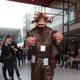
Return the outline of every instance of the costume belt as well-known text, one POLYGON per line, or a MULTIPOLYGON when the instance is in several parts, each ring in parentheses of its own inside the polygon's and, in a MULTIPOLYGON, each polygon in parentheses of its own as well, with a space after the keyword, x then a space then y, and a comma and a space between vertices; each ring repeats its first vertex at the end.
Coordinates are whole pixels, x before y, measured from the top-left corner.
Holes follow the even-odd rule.
POLYGON ((32 56, 32 61, 31 59, 32 63, 37 63, 35 62, 39 63, 43 63, 43 65, 49 65, 49 58, 40 58, 33 55, 32 56))

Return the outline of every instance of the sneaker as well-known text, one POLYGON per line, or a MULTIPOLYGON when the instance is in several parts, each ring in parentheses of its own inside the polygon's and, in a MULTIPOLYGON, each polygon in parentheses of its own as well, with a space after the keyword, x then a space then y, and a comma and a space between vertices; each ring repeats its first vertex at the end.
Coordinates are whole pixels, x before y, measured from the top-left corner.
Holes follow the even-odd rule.
POLYGON ((19 76, 18 80, 22 80, 21 76, 20 78, 19 76))

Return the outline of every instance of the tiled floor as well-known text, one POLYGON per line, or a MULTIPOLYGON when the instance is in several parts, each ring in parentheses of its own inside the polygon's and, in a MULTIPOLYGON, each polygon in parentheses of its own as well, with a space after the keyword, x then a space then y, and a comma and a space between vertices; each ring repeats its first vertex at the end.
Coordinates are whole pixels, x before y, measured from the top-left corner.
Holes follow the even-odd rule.
MULTIPOLYGON (((57 68, 56 67, 55 72, 54 79, 52 80, 80 80, 80 70, 76 70, 72 69, 71 71, 71 69, 57 68)), ((23 79, 24 80, 31 80, 30 77, 30 66, 27 64, 23 65, 25 66, 19 68, 21 76, 23 79)), ((1 63, 0 65, 0 80, 4 80, 3 77, 1 69, 1 63)), ((16 74, 14 74, 15 80, 17 80, 16 74)))
POLYGON ((69 69, 59 68, 58 67, 55 71, 54 79, 52 80, 80 80, 80 71, 78 70, 71 69, 73 70, 69 69))

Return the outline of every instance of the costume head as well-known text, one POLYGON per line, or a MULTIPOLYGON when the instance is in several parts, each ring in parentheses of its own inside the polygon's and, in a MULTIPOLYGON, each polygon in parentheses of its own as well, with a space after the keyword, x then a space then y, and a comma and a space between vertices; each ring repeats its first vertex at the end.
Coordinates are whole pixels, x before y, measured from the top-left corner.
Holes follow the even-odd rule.
POLYGON ((39 13, 33 18, 35 19, 31 22, 36 22, 36 25, 39 27, 45 27, 49 21, 50 22, 51 22, 48 17, 46 13, 39 13))

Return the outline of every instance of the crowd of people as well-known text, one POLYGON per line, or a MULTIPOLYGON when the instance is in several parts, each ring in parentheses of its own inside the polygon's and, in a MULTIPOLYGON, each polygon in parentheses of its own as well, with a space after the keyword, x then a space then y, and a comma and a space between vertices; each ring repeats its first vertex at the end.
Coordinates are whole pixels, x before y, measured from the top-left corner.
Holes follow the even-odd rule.
POLYGON ((72 52, 70 49, 67 51, 67 56, 66 54, 65 58, 64 62, 65 60, 65 66, 64 64, 65 68, 70 67, 68 68, 73 68, 80 69, 80 49, 77 50, 77 53, 72 52), (75 56, 75 54, 76 54, 76 55, 75 56))
POLYGON ((22 67, 25 63, 26 58, 27 54, 27 50, 26 49, 22 47, 22 48, 17 46, 17 45, 14 41, 13 43, 13 39, 12 35, 8 35, 4 38, 1 50, 1 54, 0 61, 2 64, 2 71, 4 78, 4 80, 10 80, 14 80, 14 70, 15 70, 18 80, 22 80, 21 75, 20 77, 20 73, 18 67, 19 65, 19 68, 22 64, 22 67), (9 78, 10 79, 8 79, 7 72, 8 70, 9 78))
POLYGON ((69 48, 70 49, 65 49, 67 50, 62 53, 60 53, 62 52, 58 50, 58 54, 56 56, 56 60, 59 67, 61 66, 62 68, 62 59, 63 61, 63 67, 68 68, 75 69, 73 68, 80 69, 80 49, 77 50, 76 53, 69 48), (63 58, 62 56, 63 54, 63 58), (62 55, 61 56, 61 54, 62 54, 62 55))

